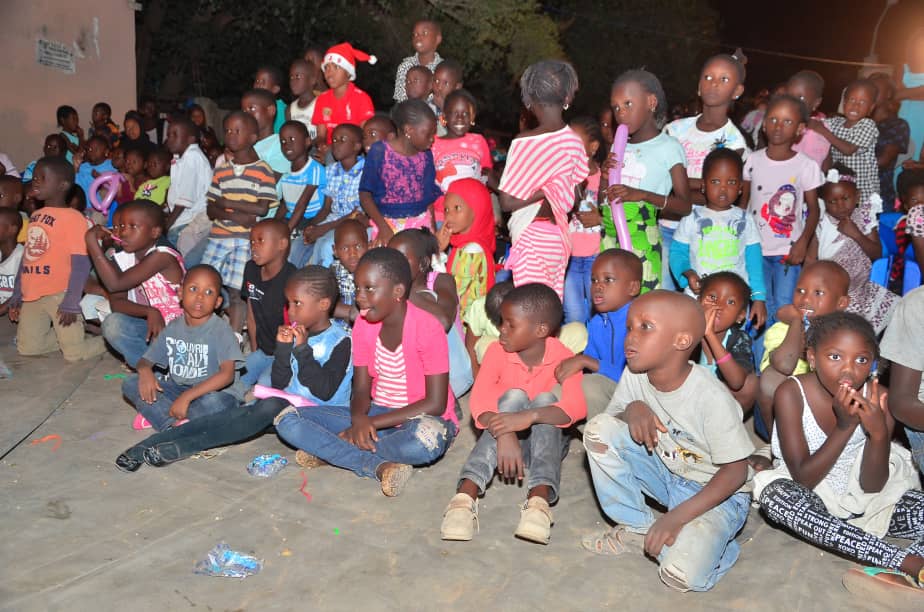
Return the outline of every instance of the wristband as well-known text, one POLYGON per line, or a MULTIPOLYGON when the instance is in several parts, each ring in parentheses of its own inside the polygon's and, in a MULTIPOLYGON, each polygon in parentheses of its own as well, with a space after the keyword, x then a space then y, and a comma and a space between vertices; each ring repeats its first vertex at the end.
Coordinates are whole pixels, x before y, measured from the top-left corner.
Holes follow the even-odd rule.
POLYGON ((732 356, 730 352, 727 352, 724 356, 716 360, 715 363, 716 366, 720 365, 725 362, 731 360, 732 356))

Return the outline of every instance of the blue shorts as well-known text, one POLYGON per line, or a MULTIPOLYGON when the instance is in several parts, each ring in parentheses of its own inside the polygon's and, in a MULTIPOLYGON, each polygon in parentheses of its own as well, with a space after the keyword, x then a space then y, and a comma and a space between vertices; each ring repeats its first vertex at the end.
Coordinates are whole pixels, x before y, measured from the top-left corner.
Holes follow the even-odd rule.
POLYGON ((223 238, 209 237, 200 263, 210 265, 217 269, 222 279, 223 286, 236 291, 241 291, 245 266, 251 257, 250 238, 223 238))

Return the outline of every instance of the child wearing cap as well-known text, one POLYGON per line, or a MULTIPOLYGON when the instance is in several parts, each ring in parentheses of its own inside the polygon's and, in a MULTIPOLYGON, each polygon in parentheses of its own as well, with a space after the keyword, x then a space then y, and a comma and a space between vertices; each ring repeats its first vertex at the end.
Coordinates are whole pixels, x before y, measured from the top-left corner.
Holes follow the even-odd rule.
POLYGON ((370 96, 352 83, 356 78, 356 62, 361 61, 375 64, 378 58, 355 49, 348 43, 341 43, 328 49, 322 64, 322 70, 329 89, 318 96, 311 123, 317 126, 317 145, 325 149, 330 145, 334 128, 343 123, 348 123, 361 126, 363 122, 373 116, 375 111, 370 96))

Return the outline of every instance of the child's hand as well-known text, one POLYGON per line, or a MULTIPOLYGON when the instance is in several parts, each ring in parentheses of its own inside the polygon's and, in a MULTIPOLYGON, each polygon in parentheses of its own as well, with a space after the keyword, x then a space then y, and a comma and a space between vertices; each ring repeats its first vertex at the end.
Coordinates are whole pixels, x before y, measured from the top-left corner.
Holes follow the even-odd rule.
POLYGON ((374 239, 372 247, 386 247, 388 243, 395 234, 387 223, 385 227, 379 227, 378 230, 379 230, 375 240, 374 239))
POLYGON ((290 326, 286 325, 282 325, 278 327, 277 332, 276 341, 287 344, 291 344, 294 338, 294 334, 293 330, 290 326))
POLYGON ((657 557, 661 552, 664 546, 673 546, 677 536, 686 524, 676 516, 674 512, 667 512, 655 521, 644 538, 645 552, 652 557, 657 557))
POLYGON ((801 239, 792 244, 790 252, 786 258, 786 263, 790 265, 800 265, 804 262, 807 251, 807 242, 801 239))
POLYGON ((603 218, 601 213, 598 207, 592 206, 590 210, 576 212, 575 215, 580 222, 585 228, 598 226, 602 224, 603 218))
POLYGON ((338 435, 339 437, 360 449, 375 452, 376 448, 374 443, 379 440, 376 429, 368 416, 353 416, 352 425, 338 435))
POLYGON ((525 468, 522 455, 522 450, 516 435, 510 434, 502 437, 496 440, 497 446, 497 471, 503 480, 509 483, 515 480, 523 481, 525 468))
POLYGON ((59 324, 64 327, 67 327, 77 322, 77 313, 65 312, 61 311, 59 307, 57 312, 59 324))
POLYGON ((838 223, 838 231, 842 234, 855 240, 863 236, 856 224, 850 217, 846 217, 838 223))
POLYGON ((796 307, 792 304, 786 304, 778 309, 776 316, 779 321, 792 325, 796 324, 801 325, 802 315, 796 307))
POLYGON ((690 289, 694 294, 698 296, 700 292, 701 288, 701 278, 694 270, 689 270, 683 273, 683 274, 687 279, 690 289))
POLYGON ((15 323, 19 321, 20 311, 20 306, 9 306, 8 314, 10 321, 15 323))
POLYGON ((98 171, 94 170, 92 172, 91 170, 91 175, 94 179, 99 177, 100 175, 100 173, 98 171))
POLYGON ((174 401, 170 408, 169 415, 178 420, 186 419, 191 400, 187 398, 186 394, 183 393, 174 401))
POLYGON ((446 251, 450 245, 450 241, 452 234, 452 232, 445 223, 443 225, 437 233, 437 238, 439 246, 439 251, 446 251))
POLYGON ((313 244, 321 237, 326 233, 323 229, 319 229, 318 227, 314 226, 308 226, 303 229, 302 235, 304 244, 313 244))
POLYGON ((705 306, 705 315, 706 325, 704 335, 714 342, 717 341, 721 345, 721 341, 718 337, 714 328, 715 326, 715 320, 718 314, 718 309, 714 304, 705 306))
POLYGON ((585 368, 583 355, 575 355, 564 360, 556 367, 554 373, 556 380, 560 383, 577 372, 580 372, 585 368))
POLYGON ((152 404, 156 401, 157 393, 162 391, 162 389, 153 373, 150 369, 142 369, 138 371, 139 378, 138 389, 140 398, 148 404, 152 404))
POLYGON ((514 413, 499 413, 491 419, 490 423, 486 429, 490 432, 493 437, 497 438, 505 434, 514 433, 528 429, 533 425, 535 421, 533 411, 525 411, 514 413))
POLYGON ((105 240, 111 238, 111 233, 105 228, 100 225, 96 225, 87 230, 85 236, 87 244, 97 243, 105 240))
POLYGON ((874 378, 871 382, 866 385, 864 392, 851 389, 853 393, 853 401, 860 423, 871 439, 879 441, 891 439, 890 415, 887 405, 887 392, 880 393, 878 378, 874 378))
POLYGON ((810 118, 807 125, 808 129, 812 130, 820 134, 823 134, 828 131, 827 127, 822 120, 815 118, 810 118))
POLYGON ((856 425, 859 421, 857 408, 854 404, 854 398, 855 390, 847 384, 841 384, 833 397, 832 406, 833 411, 836 417, 836 424, 839 429, 846 430, 856 425))
POLYGON ((753 302, 750 313, 750 320, 755 328, 760 328, 764 326, 768 317, 768 314, 765 301, 761 300, 758 300, 753 302))
POLYGON ((306 329, 304 325, 299 324, 295 324, 292 328, 294 339, 294 345, 299 346, 306 343, 308 334, 306 329))
POLYGON ((161 331, 165 328, 166 324, 162 315, 157 309, 151 309, 148 313, 146 318, 147 324, 147 328, 146 341, 149 343, 158 336, 161 331))
POLYGON ((653 452, 657 445, 660 433, 667 433, 667 429, 646 403, 639 401, 632 401, 625 410, 625 419, 628 425, 632 439, 638 443, 645 445, 649 452, 653 452))
POLYGON ((624 165, 614 153, 610 152, 601 167, 601 178, 608 177, 609 171, 617 169, 623 167, 624 165))
POLYGON ((638 189, 619 184, 610 186, 606 190, 608 199, 611 201, 619 200, 625 202, 638 202, 645 201, 645 193, 638 189))

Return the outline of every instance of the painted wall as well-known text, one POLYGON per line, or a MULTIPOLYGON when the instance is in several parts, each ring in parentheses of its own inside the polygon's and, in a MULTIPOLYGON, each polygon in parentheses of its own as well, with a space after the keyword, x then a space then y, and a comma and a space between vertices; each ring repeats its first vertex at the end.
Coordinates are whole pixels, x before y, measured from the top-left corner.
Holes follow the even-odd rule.
MULTIPOLYGON (((57 132, 55 112, 58 105, 67 104, 77 109, 83 129, 88 130, 92 107, 98 101, 108 102, 113 110, 113 120, 120 125, 126 111, 135 107, 135 38, 134 11, 129 0, 0 0, 0 82, 0 150, 10 155, 20 172, 27 163, 41 155, 44 138, 49 133, 57 132), (37 60, 37 44, 40 39, 59 43, 73 54, 73 74, 59 68, 40 64, 37 60)), ((68 64, 66 54, 57 53, 56 63, 68 64)), ((52 47, 52 51, 60 51, 61 47, 52 47)))

